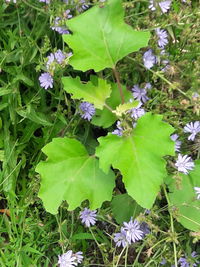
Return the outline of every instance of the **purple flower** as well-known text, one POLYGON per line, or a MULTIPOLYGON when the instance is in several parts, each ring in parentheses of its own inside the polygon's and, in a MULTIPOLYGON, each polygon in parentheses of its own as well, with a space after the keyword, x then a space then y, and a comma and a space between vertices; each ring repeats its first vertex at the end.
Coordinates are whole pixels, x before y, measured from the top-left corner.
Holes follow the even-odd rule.
POLYGON ((53 79, 52 77, 49 73, 45 72, 47 73, 42 73, 39 78, 40 84, 40 86, 46 89, 51 88, 53 88, 53 79))
POLYGON ((174 134, 170 136, 171 140, 175 142, 175 150, 176 152, 180 152, 180 149, 182 142, 178 140, 179 136, 176 134, 174 134))
POLYGON ((126 238, 126 231, 121 228, 121 231, 119 233, 115 233, 114 236, 114 242, 115 242, 117 247, 121 247, 119 246, 126 247, 128 244, 128 242, 126 238))
POLYGON ((64 16, 67 20, 68 19, 72 18, 72 15, 69 13, 72 12, 68 9, 64 12, 64 16))
POLYGON ((153 87, 152 86, 151 83, 146 83, 145 87, 144 88, 144 89, 149 90, 153 87))
POLYGON ((200 200, 200 187, 194 187, 195 192, 197 195, 197 199, 200 200))
POLYGON ((56 51, 54 55, 55 55, 55 58, 58 64, 62 64, 66 57, 64 53, 63 53, 60 49, 56 51))
POLYGON ((117 121, 117 126, 116 124, 117 128, 118 129, 115 129, 112 133, 112 134, 117 135, 121 137, 123 134, 123 128, 121 126, 121 122, 119 121, 117 121))
POLYGON ((156 0, 149 0, 149 9, 152 9, 150 10, 155 11, 157 6, 157 4, 160 8, 162 12, 162 13, 166 13, 170 8, 171 2, 173 0, 162 1, 158 2, 158 4, 154 1, 156 0))
POLYGON ((168 39, 167 39, 168 37, 167 32, 165 30, 158 28, 155 30, 158 38, 158 43, 159 47, 164 48, 168 43, 168 39))
POLYGON ((132 217, 129 222, 124 222, 123 225, 124 225, 121 229, 119 233, 115 233, 114 236, 114 240, 116 244, 117 247, 121 247, 119 246, 125 247, 129 244, 134 243, 142 239, 146 233, 143 232, 142 228, 144 228, 144 224, 143 226, 139 224, 137 220, 134 220, 133 222, 132 217))
POLYGON ((194 141, 196 134, 198 134, 200 131, 200 121, 194 121, 196 122, 191 122, 187 124, 186 125, 184 128, 184 132, 189 133, 191 133, 191 135, 189 135, 188 140, 190 140, 194 141))
POLYGON ((76 257, 73 254, 72 250, 69 250, 69 251, 65 253, 60 256, 59 254, 58 259, 58 261, 59 267, 73 267, 77 265, 76 261, 76 257))
POLYGON ((56 17, 54 21, 54 26, 51 27, 52 30, 54 30, 60 34, 69 34, 70 32, 66 29, 65 24, 64 26, 61 18, 62 17, 56 17))
POLYGON ((188 174, 188 170, 192 170, 194 167, 194 163, 192 159, 190 159, 192 158, 186 155, 182 156, 180 153, 178 156, 178 160, 176 161, 175 166, 177 167, 178 171, 185 173, 183 174, 188 174))
POLYGON ((194 92, 192 95, 193 100, 197 100, 200 96, 197 92, 194 92))
POLYGON ((132 89, 131 89, 133 93, 134 99, 135 99, 144 103, 149 100, 149 99, 146 94, 147 94, 147 91, 145 89, 141 89, 137 83, 136 85, 134 85, 132 89))
POLYGON ((139 118, 145 114, 145 111, 142 107, 141 109, 142 103, 140 102, 137 107, 130 110, 131 117, 137 120, 139 118))
POLYGON ((39 2, 43 2, 47 4, 51 3, 50 2, 50 0, 39 0, 39 2))
POLYGON ((53 61, 54 63, 55 57, 53 53, 52 53, 46 58, 48 59, 46 65, 47 70, 50 70, 50 66, 51 68, 53 61))
POLYGON ((148 69, 152 68, 155 63, 156 65, 157 59, 155 55, 154 55, 152 50, 150 48, 149 50, 145 52, 143 56, 143 60, 144 66, 148 69))
MULTIPOLYGON (((10 3, 12 0, 6 0, 6 3, 10 3)), ((13 4, 14 2, 15 4, 17 0, 13 0, 13 4)))
POLYGON ((156 9, 155 5, 154 0, 149 0, 149 9, 152 9, 150 10, 155 11, 156 9))
POLYGON ((178 262, 180 265, 180 267, 189 267, 194 266, 192 267, 197 267, 200 265, 196 265, 200 263, 200 262, 194 259, 199 256, 197 254, 194 250, 191 254, 191 257, 190 258, 182 257, 178 260, 178 262))
POLYGON ((77 9, 80 13, 81 12, 89 8, 89 5, 85 3, 87 2, 84 0, 79 0, 79 5, 81 5, 77 7, 77 9))
POLYGON ((161 262, 160 261, 160 265, 165 265, 167 263, 166 259, 163 258, 161 262))
POLYGON ((76 256, 76 261, 77 263, 81 263, 83 259, 83 255, 82 257, 83 252, 79 251, 80 252, 77 252, 73 254, 74 256, 75 258, 76 256))
POLYGON ((95 113, 95 110, 94 105, 88 102, 82 102, 79 107, 81 111, 81 116, 82 118, 88 120, 89 122, 95 113))
POLYGON ((126 238, 129 244, 133 243, 142 239, 144 235, 143 231, 141 231, 139 222, 136 220, 132 221, 132 217, 131 219, 128 223, 126 222, 122 223, 124 224, 124 227, 122 227, 123 232, 124 231, 126 231, 126 238))
POLYGON ((86 227, 90 227, 91 225, 95 225, 97 219, 96 218, 97 215, 96 214, 97 211, 95 209, 94 211, 90 210, 87 208, 84 209, 84 210, 80 212, 80 215, 81 221, 84 225, 85 224, 86 227))
POLYGON ((65 253, 60 256, 60 255, 58 256, 59 260, 58 261, 59 267, 73 267, 78 265, 78 263, 81 263, 83 259, 82 252, 73 253, 72 250, 69 250, 69 251, 65 253))
POLYGON ((168 12, 168 11, 170 8, 172 0, 168 0, 166 1, 161 1, 159 4, 159 5, 161 9, 162 13, 164 13, 168 12))
POLYGON ((150 233, 150 229, 147 223, 146 222, 142 222, 140 226, 140 230, 142 231, 144 235, 146 235, 150 233))

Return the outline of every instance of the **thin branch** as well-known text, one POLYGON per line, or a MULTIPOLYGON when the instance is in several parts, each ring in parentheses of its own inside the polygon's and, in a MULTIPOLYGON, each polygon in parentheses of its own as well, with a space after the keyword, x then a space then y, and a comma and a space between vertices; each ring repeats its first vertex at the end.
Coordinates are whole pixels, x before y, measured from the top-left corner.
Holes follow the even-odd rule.
POLYGON ((113 68, 113 72, 116 79, 120 94, 122 104, 124 104, 125 100, 124 102, 124 96, 122 86, 121 86, 119 74, 117 70, 115 69, 117 68, 113 68))

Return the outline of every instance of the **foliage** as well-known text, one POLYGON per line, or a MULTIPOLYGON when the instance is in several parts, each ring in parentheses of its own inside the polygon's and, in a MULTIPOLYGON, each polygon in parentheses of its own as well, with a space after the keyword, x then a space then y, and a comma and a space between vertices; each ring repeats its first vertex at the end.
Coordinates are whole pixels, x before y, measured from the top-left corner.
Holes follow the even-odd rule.
POLYGON ((41 186, 39 194, 44 203, 46 210, 56 215, 58 207, 61 203, 62 200, 66 200, 69 206, 68 210, 72 210, 80 206, 82 201, 88 199, 90 203, 90 208, 95 209, 101 206, 103 201, 112 199, 112 192, 114 185, 114 175, 111 170, 108 174, 103 173, 99 168, 98 160, 93 157, 95 156, 89 156, 83 145, 78 141, 74 139, 70 139, 65 137, 66 138, 59 138, 55 139, 44 147, 43 151, 48 157, 47 161, 39 163, 36 169, 36 171, 40 173, 42 177, 41 186))
MULTIPOLYGON (((69 250, 82 251, 84 256, 83 266, 158 266, 166 259, 166 266, 178 265, 178 259, 185 257, 192 266, 198 259, 190 257, 193 250, 199 254, 199 201, 193 187, 199 185, 199 173, 200 137, 197 133, 194 142, 187 140, 188 134, 184 134, 183 127, 189 122, 199 120, 200 109, 199 102, 199 62, 200 58, 199 35, 199 6, 197 2, 172 0, 169 11, 162 15, 158 4, 155 11, 150 10, 148 1, 82 1, 77 0, 61 1, 18 0, 14 1, 1 0, 0 9, 0 176, 0 223, 1 227, 0 240, 0 266, 11 267, 35 266, 39 267, 58 266, 58 256, 69 250), (160 187, 156 179, 157 196, 151 210, 143 210, 129 194, 123 182, 121 170, 117 167, 107 175, 99 167, 99 161, 94 154, 99 139, 130 140, 145 117, 133 120, 125 107, 127 103, 131 109, 136 103, 130 102, 134 98, 131 89, 135 85, 144 89, 147 83, 151 83, 151 89, 147 89, 146 95, 149 100, 142 104, 142 108, 160 118, 160 124, 153 130, 150 120, 145 127, 146 138, 145 147, 151 134, 157 135, 164 125, 169 129, 171 124, 182 142, 179 153, 190 155, 195 163, 195 169, 187 175, 182 175, 175 167, 176 156, 159 157, 162 162, 162 173, 167 173, 164 185, 160 187), (69 211, 69 203, 61 200, 56 204, 61 195, 56 190, 58 177, 63 177, 63 182, 68 184, 69 180, 61 175, 75 171, 85 161, 85 171, 91 164, 104 180, 103 186, 105 190, 93 190, 90 184, 84 187, 78 184, 77 188, 85 188, 81 193, 85 197, 80 204, 74 196, 71 203, 77 203, 77 209, 69 211), (125 249, 116 247, 114 238, 124 220, 129 222, 130 216, 139 221, 148 231, 140 242, 136 242, 125 249), (79 215, 81 209, 99 201, 97 223, 89 229, 82 225, 79 215), (90 123, 81 118, 79 111, 79 105, 86 95, 95 97, 98 107, 90 123), (73 162, 67 170, 65 165, 62 172, 56 174, 54 168, 47 170, 50 163, 53 167, 54 150, 65 157, 68 165, 73 162), (144 68, 143 54, 150 48, 157 58, 156 64, 150 69, 144 68), (72 151, 76 157, 72 159, 59 148, 55 140, 66 140, 74 145, 72 151), (48 68, 49 57, 58 51, 69 55, 71 48, 74 56, 66 56, 65 62, 53 64, 48 68), (53 80, 53 88, 46 90, 41 87, 38 79, 43 72, 49 72, 53 80), (164 52, 158 45, 158 38, 155 28, 164 29, 167 33, 167 44, 164 52), (37 195, 43 198, 46 188, 53 192, 45 202, 53 204, 48 209, 37 195), (123 130, 122 138, 111 134, 118 126, 123 130), (62 35, 55 30, 56 26, 68 30, 70 34, 62 35), (46 159, 45 148, 54 144, 55 148, 46 159), (62 82, 67 78, 71 86, 65 89, 62 82), (78 159, 75 151, 83 150, 83 156, 78 159), (40 176, 35 170, 44 167, 40 176), (56 182, 51 186, 50 176, 56 182), (105 21, 108 11, 111 16, 105 21), (102 83, 103 89, 98 85, 98 81, 102 83), (44 189, 44 181, 49 183, 44 189), (50 174, 45 179, 46 171, 50 174), (155 114, 162 114, 163 123, 160 116, 155 114), (105 187, 110 180, 109 188, 105 187), (113 199, 110 201, 113 188, 113 199), (90 89, 90 95, 85 93, 90 89), (59 18, 59 25, 55 25, 59 18)), ((153 163, 152 153, 157 155, 164 142, 172 153, 172 143, 169 139, 170 130, 165 140, 154 141, 154 149, 143 151, 153 163)), ((110 143, 109 147, 116 148, 109 152, 117 162, 115 151, 117 147, 110 143)), ((55 166, 63 163, 56 157, 55 166)), ((122 156, 118 153, 119 163, 122 156)), ((88 175, 84 181, 90 181, 88 175)), ((110 167, 113 162, 107 162, 110 167)), ((156 164, 156 170, 161 166, 156 164)), ((70 187, 74 188, 70 181, 70 187)), ((160 178, 159 184, 163 183, 160 178)))
POLYGON ((166 155, 174 155, 174 143, 170 140, 169 135, 173 132, 173 128, 165 123, 162 122, 162 117, 158 115, 153 115, 148 113, 139 119, 136 127, 129 136, 120 137, 109 134, 105 137, 100 137, 98 140, 100 144, 95 151, 100 160, 100 166, 105 173, 107 173, 111 164, 115 168, 119 169, 123 177, 123 181, 127 190, 128 194, 136 200, 138 204, 147 209, 151 208, 154 202, 164 178, 166 175, 165 162, 162 157, 166 155), (159 151, 154 149, 159 142, 159 151))
POLYGON ((199 232, 200 230, 200 218, 199 214, 200 210, 200 203, 198 199, 197 201, 197 197, 194 190, 194 187, 200 187, 200 182, 199 178, 200 170, 200 161, 196 161, 195 167, 196 168, 187 175, 181 174, 180 177, 180 184, 177 184, 176 180, 172 179, 171 178, 171 182, 169 186, 170 193, 169 194, 170 202, 174 206, 170 208, 174 211, 174 215, 181 224, 186 228, 192 231, 199 232))
POLYGON ((145 32, 133 31, 132 28, 123 21, 124 13, 122 6, 121 0, 110 0, 102 9, 97 6, 92 8, 79 16, 67 21, 67 25, 73 33, 72 35, 64 35, 64 40, 73 50, 74 56, 70 59, 70 63, 75 69, 85 71, 93 69, 97 72, 106 68, 115 68, 117 62, 125 56, 132 52, 136 51, 147 45, 150 36, 149 32, 145 32))

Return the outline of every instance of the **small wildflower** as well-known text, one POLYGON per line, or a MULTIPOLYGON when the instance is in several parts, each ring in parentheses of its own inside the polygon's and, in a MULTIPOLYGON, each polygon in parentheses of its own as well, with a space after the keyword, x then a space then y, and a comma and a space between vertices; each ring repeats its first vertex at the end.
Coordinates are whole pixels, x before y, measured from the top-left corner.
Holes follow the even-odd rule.
POLYGON ((153 87, 152 86, 151 83, 146 83, 145 87, 144 88, 144 89, 149 90, 153 87))
POLYGON ((168 41, 167 36, 168 38, 167 32, 165 30, 158 28, 155 30, 158 37, 158 43, 159 47, 163 48, 167 45, 168 41))
POLYGON ((183 174, 188 174, 188 170, 192 170, 194 167, 194 163, 192 159, 190 159, 192 158, 186 155, 182 156, 180 153, 178 156, 178 160, 176 161, 175 166, 177 167, 178 171, 185 173, 183 174))
POLYGON ((55 58, 54 54, 52 53, 46 58, 48 59, 46 65, 47 70, 49 71, 51 67, 53 62, 54 62, 55 58))
POLYGON ((76 259, 77 264, 78 263, 81 263, 83 260, 83 255, 82 257, 83 252, 80 251, 73 254, 73 255, 76 259))
POLYGON ((168 11, 170 8, 172 0, 168 0, 166 1, 161 1, 159 4, 159 5, 161 9, 162 13, 164 13, 168 12, 168 11))
POLYGON ((94 105, 88 102, 82 102, 79 107, 81 111, 81 116, 82 118, 87 120, 90 121, 95 113, 95 110, 94 105))
POLYGON ((115 129, 112 133, 112 134, 117 135, 121 137, 123 134, 123 128, 121 126, 121 122, 119 121, 117 121, 117 126, 116 124, 117 128, 118 129, 115 129))
POLYGON ((137 120, 139 118, 145 114, 145 111, 142 107, 141 109, 142 103, 140 102, 137 107, 134 108, 130 110, 131 117, 137 120))
POLYGON ((155 11, 156 9, 155 5, 154 0, 149 0, 149 9, 152 9, 150 10, 155 11))
POLYGON ((40 84, 40 86, 46 89, 51 88, 53 88, 53 79, 52 77, 49 73, 45 72, 47 73, 42 73, 39 78, 40 84))
MULTIPOLYGON (((166 1, 162 1, 158 2, 158 6, 159 6, 162 12, 162 13, 166 13, 170 8, 172 0, 168 0, 166 1)), ((156 6, 157 6, 155 2, 155 0, 149 0, 149 10, 150 8, 153 12, 154 11, 156 10, 156 6)))
POLYGON ((142 231, 144 235, 146 235, 150 233, 150 229, 147 223, 146 222, 142 222, 140 226, 140 230, 142 231))
POLYGON ((59 33, 60 34, 68 34, 70 33, 66 28, 63 22, 62 21, 61 17, 56 17, 54 21, 54 26, 51 27, 51 29, 59 33))
POLYGON ((147 94, 147 91, 145 89, 141 89, 137 83, 136 85, 134 85, 132 89, 131 89, 133 93, 134 99, 135 99, 144 103, 149 100, 149 99, 146 94, 147 94))
POLYGON ((16 4, 17 0, 12 0, 14 1, 10 0, 6 0, 6 3, 10 3, 11 1, 16 4))
POLYGON ((47 4, 51 3, 50 2, 50 0, 39 0, 39 2, 43 2, 47 4))
POLYGON ((76 261, 76 257, 73 254, 72 250, 69 250, 69 251, 65 253, 60 256, 59 254, 58 259, 58 261, 59 267, 73 267, 77 265, 76 261))
POLYGON ((121 230, 119 233, 115 233, 114 236, 114 242, 115 242, 117 247, 121 247, 119 246, 126 247, 128 244, 128 242, 126 238, 126 231, 122 229, 121 230))
POLYGON ((54 55, 55 55, 55 58, 58 64, 62 64, 66 57, 64 53, 63 53, 60 49, 56 51, 54 55))
POLYGON ((143 231, 141 231, 139 222, 136 220, 132 221, 132 217, 131 219, 128 223, 126 222, 122 223, 124 224, 124 227, 122 227, 123 232, 124 231, 126 231, 126 238, 129 244, 133 243, 142 239, 144 235, 143 231))
POLYGON ((81 221, 84 225, 85 224, 86 227, 90 227, 91 225, 95 225, 96 223, 96 219, 97 221, 96 216, 97 216, 96 213, 97 211, 96 210, 92 211, 86 208, 84 210, 80 212, 80 215, 81 221))
POLYGON ((197 199, 200 200, 200 187, 194 187, 195 192, 197 195, 197 199))
POLYGON ((193 100, 197 100, 200 96, 197 92, 195 92, 192 94, 192 98, 193 100))
POLYGON ((197 254, 194 250, 191 254, 191 257, 190 258, 182 257, 178 260, 178 262, 180 265, 180 267, 189 267, 194 266, 192 267, 196 267, 200 266, 198 265, 200 262, 194 259, 198 256, 197 254))
POLYGON ((69 13, 72 12, 68 9, 64 12, 64 16, 67 20, 68 19, 72 18, 72 15, 69 13))
POLYGON ((175 150, 176 152, 180 152, 180 149, 182 142, 178 140, 179 136, 176 134, 174 134, 170 136, 171 140, 175 142, 175 150))
POLYGON ((163 258, 161 262, 160 261, 160 265, 165 265, 167 263, 166 259, 163 258))
POLYGON ((144 66, 148 69, 152 68, 154 65, 155 63, 156 65, 157 59, 155 55, 154 55, 152 50, 150 48, 149 50, 145 52, 143 56, 143 60, 144 66))
POLYGON ((200 121, 194 121, 196 122, 191 122, 187 124, 186 125, 184 128, 184 132, 189 133, 191 133, 191 135, 189 135, 188 140, 194 141, 196 134, 198 134, 200 131, 200 121))

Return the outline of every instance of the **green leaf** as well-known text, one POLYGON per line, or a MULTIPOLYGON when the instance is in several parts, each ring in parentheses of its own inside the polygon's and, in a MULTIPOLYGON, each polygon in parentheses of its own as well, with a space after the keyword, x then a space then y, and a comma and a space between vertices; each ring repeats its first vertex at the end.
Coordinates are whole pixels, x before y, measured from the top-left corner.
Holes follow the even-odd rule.
POLYGON ((87 199, 89 200, 91 209, 95 209, 100 207, 104 201, 111 199, 114 185, 114 174, 111 170, 108 174, 103 173, 99 166, 98 160, 93 156, 89 156, 84 146, 78 140, 67 138, 55 138, 52 142, 46 145, 42 150, 48 157, 47 161, 41 162, 37 165, 36 170, 41 176, 41 187, 39 192, 39 196, 42 200, 47 211, 55 215, 59 206, 63 199, 67 201, 69 206, 69 210, 72 210, 80 206, 81 202, 87 199))
POLYGON ((139 119, 136 127, 133 131, 130 136, 125 137, 120 137, 109 133, 106 137, 102 137, 98 139, 100 144, 95 151, 100 160, 100 166, 106 174, 109 170, 111 163, 113 168, 120 169, 126 189, 129 195, 135 199, 142 207, 149 209, 151 208, 159 191, 160 186, 163 182, 164 177, 166 177, 166 171, 165 167, 166 163, 162 156, 169 155, 174 155, 174 143, 170 138, 171 133, 174 131, 173 127, 162 121, 162 115, 152 115, 151 113, 147 113, 139 119), (159 150, 158 148, 159 143, 159 150))
POLYGON ((181 181, 181 185, 177 188, 175 179, 171 179, 171 183, 169 186, 169 192, 170 190, 169 197, 170 201, 173 206, 172 208, 178 221, 186 228, 193 231, 199 232, 200 230, 200 202, 198 199, 197 201, 197 196, 195 192, 194 187, 200 187, 200 160, 199 160, 195 162, 195 168, 192 172, 191 170, 188 175, 180 174, 181 181))
POLYGON ((133 219, 138 216, 142 209, 133 199, 132 197, 131 197, 127 194, 121 194, 113 197, 113 199, 111 203, 111 206, 114 217, 119 224, 120 224, 125 221, 129 221, 132 216, 133 218, 133 219))
POLYGON ((132 52, 137 51, 142 47, 147 46, 150 36, 149 32, 134 31, 131 27, 124 22, 124 11, 121 0, 108 0, 108 1, 103 8, 96 6, 92 8, 80 15, 67 21, 66 24, 73 33, 73 34, 62 35, 64 40, 73 50, 73 56, 71 57, 69 62, 75 69, 85 71, 93 69, 97 72, 106 68, 115 68, 116 63, 121 59, 132 52))
POLYGON ((72 98, 81 100, 82 99, 91 103, 94 104, 95 108, 102 109, 105 104, 105 100, 110 96, 111 92, 111 87, 106 81, 102 79, 98 79, 98 83, 99 84, 95 85, 91 82, 86 83, 88 84, 84 84, 81 82, 79 77, 74 78, 68 77, 63 77, 62 80, 64 87, 65 91, 72 94, 72 98))
MULTIPOLYGON (((112 112, 105 107, 101 110, 97 109, 92 119, 92 124, 105 128, 107 128, 111 126, 117 119, 117 116, 112 112)), ((106 100, 106 104, 114 110, 115 110, 118 105, 120 105, 121 101, 119 90, 116 84, 111 84, 111 89, 112 91, 110 97, 106 100)), ((131 92, 127 90, 125 86, 122 86, 125 101, 129 101, 132 97, 132 93, 131 92)))

